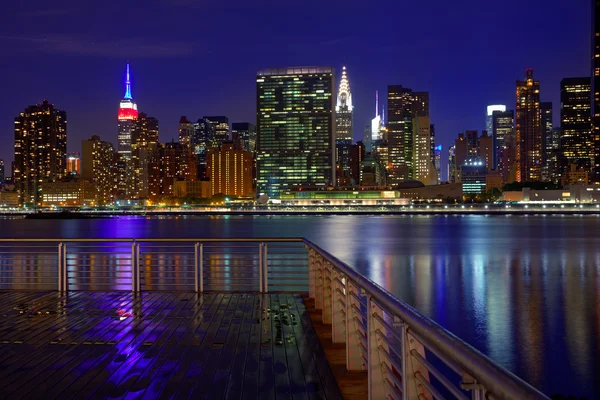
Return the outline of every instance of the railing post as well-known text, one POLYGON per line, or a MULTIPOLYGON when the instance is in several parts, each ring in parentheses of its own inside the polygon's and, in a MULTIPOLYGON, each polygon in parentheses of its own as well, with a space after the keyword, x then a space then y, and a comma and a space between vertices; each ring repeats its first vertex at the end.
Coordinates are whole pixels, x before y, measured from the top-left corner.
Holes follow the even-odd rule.
POLYGON ((68 282, 68 270, 67 249, 67 244, 63 243, 62 249, 63 255, 62 254, 63 268, 63 291, 67 293, 69 285, 68 282))
POLYGON ((199 285, 199 259, 200 245, 199 243, 195 243, 194 248, 194 287, 195 293, 199 293, 200 292, 199 285))
POLYGON ((263 249, 264 243, 260 243, 259 246, 259 293, 263 293, 263 249))
POLYGON ((417 376, 420 375, 427 381, 429 381, 429 373, 426 367, 422 365, 416 358, 411 355, 411 351, 415 351, 425 358, 424 346, 408 332, 408 327, 406 323, 401 323, 402 341, 401 351, 402 351, 401 359, 402 365, 402 378, 403 385, 402 392, 407 400, 433 399, 431 395, 425 387, 418 381, 417 376))
POLYGON ((203 245, 201 242, 199 245, 199 287, 200 293, 204 293, 204 254, 203 245))
POLYGON ((268 247, 266 243, 263 246, 263 269, 264 267, 263 274, 263 285, 264 293, 269 293, 268 284, 268 247))
POLYGON ((382 359, 380 355, 380 345, 385 351, 389 351, 387 344, 378 335, 383 335, 387 337, 385 327, 373 316, 378 315, 383 318, 381 310, 372 299, 371 295, 367 295, 367 342, 368 346, 367 357, 368 361, 367 365, 368 375, 368 399, 380 399, 387 398, 387 394, 386 385, 383 373, 382 359))
POLYGON ((66 271, 67 269, 66 250, 66 244, 61 242, 58 246, 58 272, 57 270, 58 278, 58 291, 62 293, 67 291, 67 275, 66 271))
POLYGON ((131 268, 132 280, 132 292, 137 294, 140 290, 139 285, 140 274, 139 273, 139 245, 134 241, 132 244, 132 264, 131 268))
POLYGON ((323 292, 322 296, 323 300, 322 315, 322 322, 325 324, 332 324, 332 282, 333 284, 332 275, 332 270, 333 266, 328 262, 326 262, 322 271, 323 277, 322 288, 323 292))
POLYGON ((352 295, 354 290, 353 285, 350 280, 346 279, 346 293, 345 297, 346 311, 346 365, 348 371, 361 371, 365 370, 365 365, 361 355, 362 351, 362 347, 360 343, 358 325, 356 321, 359 317, 356 313, 353 307, 355 300, 352 295))
POLYGON ((316 260, 315 249, 309 248, 308 266, 309 286, 309 298, 315 299, 316 295, 315 293, 316 289, 315 282, 315 271, 316 265, 315 258, 316 260))
POLYGON ((319 310, 323 310, 323 283, 324 285, 323 278, 323 267, 324 259, 319 255, 315 264, 316 269, 315 272, 315 309, 319 310))
POLYGON ((345 328, 345 322, 346 318, 345 311, 345 305, 342 299, 342 295, 344 288, 337 281, 343 281, 344 277, 337 268, 333 267, 333 277, 331 286, 332 294, 332 343, 343 343, 346 341, 345 328), (337 293, 339 289, 341 293, 337 293))

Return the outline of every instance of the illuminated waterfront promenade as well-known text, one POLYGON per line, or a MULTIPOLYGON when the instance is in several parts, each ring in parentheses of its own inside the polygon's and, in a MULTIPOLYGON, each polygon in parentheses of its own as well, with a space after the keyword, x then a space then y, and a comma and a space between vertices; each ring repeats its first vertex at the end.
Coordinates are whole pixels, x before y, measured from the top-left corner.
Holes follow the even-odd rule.
POLYGON ((491 396, 500 399, 545 398, 542 394, 389 293, 306 239, 115 239, 39 240, 3 239, 1 257, 2 318, 0 344, 2 369, 0 383, 5 397, 92 397, 121 396, 148 397, 255 398, 340 398, 340 391, 345 398, 438 398, 479 399, 491 396), (303 300, 319 310, 312 322, 303 300), (331 362, 339 388, 327 360, 331 362))

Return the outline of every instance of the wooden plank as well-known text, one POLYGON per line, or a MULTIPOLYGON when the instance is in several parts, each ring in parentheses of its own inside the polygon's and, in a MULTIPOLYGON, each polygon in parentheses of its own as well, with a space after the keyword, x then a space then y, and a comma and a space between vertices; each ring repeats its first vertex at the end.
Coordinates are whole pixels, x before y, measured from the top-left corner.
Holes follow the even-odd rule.
MULTIPOLYGON (((38 395, 45 394, 49 395, 53 393, 56 396, 81 376, 89 369, 93 367, 97 361, 112 349, 118 340, 118 336, 123 334, 129 324, 136 324, 131 319, 127 319, 124 325, 114 325, 105 331, 101 338, 103 340, 94 342, 94 346, 89 346, 79 345, 75 347, 80 350, 74 359, 63 366, 59 367, 50 379, 45 380, 39 387, 38 395)), ((144 295, 145 310, 151 312, 156 304, 161 303, 162 296, 155 294, 144 295)), ((120 303, 121 307, 124 304, 120 303)), ((140 302, 142 301, 140 295, 140 302)))
POLYGON ((243 376, 243 364, 234 364, 235 360, 234 357, 240 336, 240 332, 244 321, 244 316, 246 305, 252 299, 248 299, 248 295, 241 294, 231 319, 231 322, 228 328, 227 335, 214 375, 213 380, 206 397, 223 399, 227 391, 228 381, 232 375, 236 375, 236 379, 243 376))
POLYGON ((270 295, 261 295, 261 306, 263 314, 261 320, 261 344, 259 360, 258 391, 258 397, 262 399, 275 399, 275 383, 273 369, 273 325, 270 295))
POLYGON ((231 332, 236 329, 231 327, 238 322, 237 324, 239 327, 239 321, 234 321, 234 317, 237 306, 240 300, 241 295, 236 293, 232 297, 225 310, 221 321, 211 343, 207 343, 208 351, 207 363, 203 364, 205 365, 196 381, 194 389, 192 391, 192 397, 200 399, 208 399, 211 392, 214 379, 220 360, 221 361, 224 351, 228 344, 228 338, 232 337, 231 332))
MULTIPOLYGON (((24 374, 24 378, 18 380, 15 384, 20 383, 21 387, 15 387, 15 392, 19 394, 26 393, 32 388, 49 381, 49 377, 83 353, 87 354, 90 349, 92 348, 96 338, 109 332, 113 327, 116 328, 115 324, 110 325, 107 321, 116 319, 116 311, 112 306, 112 301, 121 297, 121 295, 115 293, 105 297, 104 307, 102 307, 104 316, 100 315, 90 319, 91 323, 89 324, 87 329, 80 329, 73 335, 69 336, 70 340, 63 342, 52 342, 46 345, 40 353, 39 359, 42 353, 50 355, 28 373, 24 374)), ((86 300, 90 305, 93 303, 99 304, 96 298, 90 298, 86 300)), ((120 302, 121 306, 129 303, 120 302)), ((122 324, 119 328, 123 328, 122 324)))
POLYGON ((252 327, 259 325, 257 318, 258 300, 256 296, 252 294, 247 294, 246 301, 243 310, 242 319, 242 323, 235 348, 235 352, 233 356, 232 364, 226 390, 225 398, 229 400, 234 399, 241 399, 243 394, 243 388, 246 366, 247 368, 248 351, 250 344, 251 333, 252 327))
MULTIPOLYGON (((214 344, 214 340, 222 320, 227 307, 232 298, 232 294, 225 294, 212 317, 207 331, 196 352, 192 361, 187 370, 186 374, 176 395, 179 398, 191 398, 197 383, 200 378, 205 367, 209 364, 213 363, 214 359, 209 358, 211 350, 214 344)), ((143 398, 151 398, 146 392, 143 398)))
POLYGON ((284 322, 287 318, 286 314, 287 310, 281 308, 278 294, 270 294, 271 306, 272 335, 273 361, 273 372, 276 398, 291 398, 291 394, 290 381, 288 373, 289 367, 286 356, 285 342, 286 340, 283 327, 284 322))
POLYGON ((130 398, 141 397, 143 391, 149 391, 155 393, 157 398, 161 388, 166 382, 166 378, 173 370, 173 366, 165 365, 167 360, 182 341, 191 340, 194 330, 193 328, 194 324, 199 324, 197 317, 205 303, 212 303, 216 296, 212 295, 199 296, 194 294, 189 295, 188 307, 180 313, 181 323, 173 333, 167 342, 161 345, 158 341, 151 346, 145 346, 139 350, 146 353, 144 355, 129 372, 127 377, 119 386, 117 392, 109 393, 110 397, 114 398, 128 394, 130 398))
POLYGON ((147 372, 137 380, 131 389, 128 398, 139 398, 146 392, 157 393, 164 392, 161 396, 170 398, 174 396, 179 388, 189 366, 192 362, 196 350, 199 346, 210 324, 212 317, 216 311, 222 300, 223 295, 211 294, 199 295, 199 299, 205 299, 199 308, 186 335, 182 340, 177 348, 171 353, 165 366, 161 367, 161 370, 170 368, 170 377, 163 382, 159 382, 151 376, 154 370, 147 372), (165 385, 162 389, 161 385, 165 385))
POLYGON ((242 391, 244 399, 254 399, 258 398, 259 371, 260 355, 262 346, 261 341, 263 318, 264 316, 262 294, 254 295, 252 320, 254 325, 251 326, 248 347, 246 351, 246 362, 244 368, 244 373, 242 391))
POLYGON ((113 374, 118 373, 119 380, 143 354, 134 350, 140 346, 145 342, 161 342, 167 339, 171 332, 181 321, 175 318, 179 312, 187 303, 181 301, 181 295, 176 295, 174 299, 168 303, 160 313, 161 317, 153 321, 152 328, 149 327, 138 332, 131 332, 127 334, 127 338, 116 344, 114 349, 89 372, 94 377, 85 384, 78 379, 78 385, 72 385, 65 391, 64 395, 68 396, 74 394, 79 398, 87 398, 91 396, 100 385, 106 384, 110 385, 114 383, 113 374))
POLYGON ((69 372, 61 382, 50 390, 49 394, 64 397, 72 395, 79 391, 99 374, 107 364, 111 362, 122 351, 128 347, 135 338, 139 338, 143 340, 145 337, 139 337, 144 333, 146 328, 151 332, 157 321, 161 320, 169 312, 164 310, 165 305, 175 302, 176 295, 171 294, 162 294, 157 296, 150 309, 147 310, 149 314, 147 319, 143 319, 139 322, 132 318, 125 320, 125 324, 121 326, 117 325, 118 329, 115 333, 110 342, 106 342, 105 348, 97 353, 92 354, 80 365, 69 372), (132 325, 138 323, 137 327, 132 325), (110 345, 111 341, 115 344, 110 345))

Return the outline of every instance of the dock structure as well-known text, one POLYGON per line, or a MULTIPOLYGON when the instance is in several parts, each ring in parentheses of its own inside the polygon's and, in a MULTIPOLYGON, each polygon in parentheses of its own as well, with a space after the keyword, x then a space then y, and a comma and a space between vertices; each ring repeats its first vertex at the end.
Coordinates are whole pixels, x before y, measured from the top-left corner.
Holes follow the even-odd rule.
POLYGON ((0 239, 0 388, 3 398, 119 398, 310 399, 547 399, 547 397, 309 240, 301 238, 220 239, 0 239))

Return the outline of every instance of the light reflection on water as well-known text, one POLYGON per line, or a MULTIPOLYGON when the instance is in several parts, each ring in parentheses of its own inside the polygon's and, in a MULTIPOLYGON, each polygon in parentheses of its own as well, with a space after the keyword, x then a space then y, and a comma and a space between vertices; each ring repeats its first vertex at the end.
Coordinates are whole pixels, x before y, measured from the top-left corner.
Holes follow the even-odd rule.
MULTIPOLYGON (((50 237, 306 237, 332 253, 523 378, 550 394, 558 392, 593 398, 600 398, 600 383, 593 378, 600 376, 600 225, 596 216, 316 216, 204 217, 154 218, 132 217, 96 220, 1 220, 3 236, 39 237, 41 232, 50 237)), ((185 260, 180 260, 181 276, 172 279, 185 279, 185 260)), ((234 266, 233 261, 225 260, 228 265, 234 266)))

